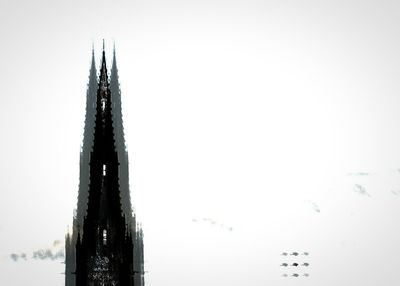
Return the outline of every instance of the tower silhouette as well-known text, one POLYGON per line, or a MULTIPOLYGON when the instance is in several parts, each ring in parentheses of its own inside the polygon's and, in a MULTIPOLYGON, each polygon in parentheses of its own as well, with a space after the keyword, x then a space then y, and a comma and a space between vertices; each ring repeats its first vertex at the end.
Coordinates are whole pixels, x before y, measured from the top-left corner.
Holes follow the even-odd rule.
POLYGON ((104 47, 104 41, 100 74, 98 81, 93 49, 86 103, 86 112, 83 143, 80 155, 80 178, 77 208, 74 214, 72 234, 67 233, 65 242, 66 257, 65 286, 95 285, 131 285, 144 286, 143 232, 136 222, 136 217, 132 211, 129 187, 128 155, 124 138, 121 102, 121 95, 119 85, 115 51, 114 47, 112 68, 110 82, 108 77, 104 47))

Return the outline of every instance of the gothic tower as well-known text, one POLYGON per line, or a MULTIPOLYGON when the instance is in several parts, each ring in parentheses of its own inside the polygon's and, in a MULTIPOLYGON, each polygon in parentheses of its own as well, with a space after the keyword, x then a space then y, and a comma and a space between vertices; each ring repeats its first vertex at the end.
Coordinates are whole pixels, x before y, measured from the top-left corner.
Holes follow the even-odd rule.
POLYGON ((66 234, 66 277, 65 286, 86 285, 131 285, 144 286, 143 239, 143 231, 136 224, 136 218, 132 211, 129 187, 128 156, 125 144, 122 119, 121 101, 115 52, 114 48, 113 62, 110 82, 108 78, 104 47, 99 81, 97 79, 93 51, 86 102, 86 113, 83 144, 80 159, 80 179, 77 210, 74 216, 72 234, 66 234))
POLYGON ((90 155, 93 145, 93 141, 96 107, 97 89, 98 87, 97 74, 95 62, 94 49, 92 49, 92 54, 88 85, 86 97, 86 109, 83 139, 80 155, 80 163, 79 184, 77 208, 74 212, 73 221, 72 233, 67 233, 65 241, 65 286, 75 286, 75 276, 74 272, 76 267, 76 256, 75 249, 78 232, 83 233, 83 220, 86 213, 87 205, 89 182, 90 175, 89 172, 89 163, 90 155))

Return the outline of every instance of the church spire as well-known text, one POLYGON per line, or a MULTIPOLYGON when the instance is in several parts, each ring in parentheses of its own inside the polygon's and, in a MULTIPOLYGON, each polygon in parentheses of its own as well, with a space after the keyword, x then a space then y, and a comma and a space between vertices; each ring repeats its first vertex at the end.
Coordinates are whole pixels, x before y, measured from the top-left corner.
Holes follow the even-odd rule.
POLYGON ((120 96, 119 88, 118 73, 116 58, 116 51, 115 42, 113 45, 113 57, 112 64, 110 84, 112 85, 113 84, 117 86, 114 86, 118 88, 118 95, 120 96))
POLYGON ((136 227, 134 221, 132 214, 132 206, 129 185, 129 166, 128 153, 126 148, 123 123, 121 96, 116 56, 116 48, 114 42, 113 51, 113 57, 110 81, 111 99, 113 103, 113 121, 115 136, 115 141, 120 167, 119 179, 121 194, 121 198, 122 208, 128 224, 132 228, 136 227))
POLYGON ((112 69, 113 71, 115 67, 116 70, 116 52, 115 41, 113 44, 113 60, 112 69))
POLYGON ((83 219, 86 212, 88 191, 89 177, 89 163, 90 153, 93 146, 93 133, 95 122, 96 104, 97 84, 98 86, 97 78, 97 74, 95 58, 94 52, 95 52, 93 44, 92 45, 92 54, 90 67, 89 78, 87 87, 86 104, 86 111, 84 129, 83 140, 80 157, 80 179, 78 197, 77 213, 76 218, 77 222, 81 227, 83 224, 83 219))
POLYGON ((112 105, 111 92, 109 86, 105 50, 103 41, 103 49, 96 101, 96 108, 93 146, 90 156, 90 170, 87 211, 84 218, 81 242, 77 241, 76 248, 76 286, 105 285, 112 285, 133 286, 133 239, 127 235, 126 224, 126 219, 121 206, 119 179, 119 163, 115 143, 114 129, 112 116, 112 105))
POLYGON ((141 229, 136 230, 136 217, 132 215, 132 211, 129 188, 128 154, 125 145, 122 120, 121 99, 121 92, 119 86, 116 60, 115 43, 113 49, 112 71, 108 75, 105 51, 105 43, 103 39, 102 56, 97 75, 93 45, 87 96, 84 138, 81 152, 80 165, 80 179, 77 212, 74 216, 72 236, 66 236, 66 286, 110 285, 137 286, 144 286, 143 271, 143 235, 141 229))
POLYGON ((100 83, 107 84, 108 86, 108 79, 107 70, 105 54, 105 48, 104 39, 103 41, 102 59, 101 64, 100 79, 100 83))

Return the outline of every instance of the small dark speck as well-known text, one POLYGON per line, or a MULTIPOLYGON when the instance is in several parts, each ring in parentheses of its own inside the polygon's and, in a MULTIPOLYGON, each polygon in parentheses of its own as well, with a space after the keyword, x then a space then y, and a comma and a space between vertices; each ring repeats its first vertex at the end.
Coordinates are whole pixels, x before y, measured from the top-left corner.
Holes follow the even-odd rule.
POLYGON ((355 184, 354 189, 354 191, 362 195, 364 195, 370 197, 370 195, 367 191, 365 187, 359 184, 355 184))
POLYGON ((10 257, 13 261, 17 261, 19 257, 20 256, 14 253, 12 253, 11 255, 10 253, 10 257))
POLYGON ((295 273, 291 275, 294 277, 299 277, 299 274, 295 273))
POLYGON ((310 202, 312 206, 314 211, 320 213, 321 211, 319 205, 314 202, 310 202))
POLYGON ((291 265, 297 267, 298 265, 298 263, 294 263, 291 265))

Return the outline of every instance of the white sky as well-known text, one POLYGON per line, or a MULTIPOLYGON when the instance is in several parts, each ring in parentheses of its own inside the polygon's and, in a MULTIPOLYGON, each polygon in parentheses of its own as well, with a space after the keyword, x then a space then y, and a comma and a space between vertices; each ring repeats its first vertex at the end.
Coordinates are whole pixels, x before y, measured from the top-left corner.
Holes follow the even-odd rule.
POLYGON ((112 43, 115 39, 122 95, 125 131, 130 159, 131 189, 135 206, 145 234, 146 286, 245 285, 343 285, 400 285, 400 195, 400 138, 400 1, 254 1, 250 0, 122 1, 20 1, 0 0, 1 77, 0 148, 0 285, 17 286, 29 283, 63 286, 63 265, 57 261, 13 260, 8 255, 50 247, 54 240, 62 239, 71 220, 78 190, 79 150, 82 140, 86 92, 93 40, 99 65, 102 38, 106 40, 108 61, 110 65, 112 43), (287 260, 279 254, 284 251, 309 251, 308 268, 278 266, 287 260), (282 273, 309 273, 311 277, 283 278, 282 273), (356 185, 364 187, 367 193, 360 194, 356 185), (217 221, 214 225, 202 218, 217 221))

